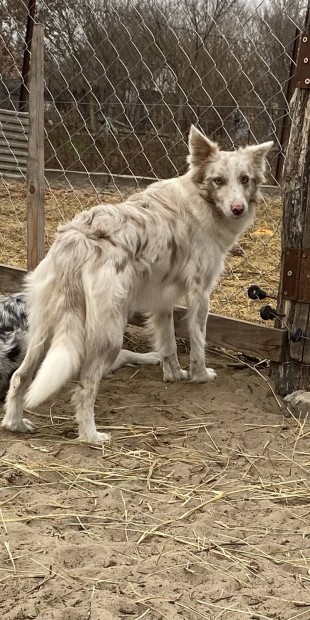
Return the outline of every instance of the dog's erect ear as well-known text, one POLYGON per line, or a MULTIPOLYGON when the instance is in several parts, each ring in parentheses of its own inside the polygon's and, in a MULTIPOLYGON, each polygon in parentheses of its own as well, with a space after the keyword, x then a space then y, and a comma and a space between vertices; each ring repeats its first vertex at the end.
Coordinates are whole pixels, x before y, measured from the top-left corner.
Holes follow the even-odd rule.
POLYGON ((243 150, 245 154, 250 160, 253 166, 256 179, 257 183, 261 183, 265 181, 265 177, 264 175, 266 168, 266 161, 265 157, 272 147, 274 142, 270 141, 257 145, 246 146, 243 150))
POLYGON ((244 152, 248 155, 252 157, 253 164, 260 168, 264 163, 264 159, 267 154, 273 146, 274 142, 270 141, 271 142, 266 142, 261 144, 248 146, 244 147, 244 152))
POLYGON ((211 156, 216 154, 219 150, 217 144, 213 142, 204 136, 196 127, 192 125, 190 130, 188 143, 189 149, 188 163, 194 166, 200 166, 206 162, 211 156))

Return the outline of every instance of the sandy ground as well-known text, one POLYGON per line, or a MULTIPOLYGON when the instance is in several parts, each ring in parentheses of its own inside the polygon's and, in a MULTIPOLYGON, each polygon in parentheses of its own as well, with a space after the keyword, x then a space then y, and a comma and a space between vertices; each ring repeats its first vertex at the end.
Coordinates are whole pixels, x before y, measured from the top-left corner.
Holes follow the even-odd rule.
MULTIPOLYGON (((0 431, 0 583, 0 617, 6 620, 23 620, 37 618, 44 620, 177 620, 218 620, 310 620, 310 425, 284 416, 262 375, 223 354, 211 353, 211 364, 219 374, 215 383, 200 385, 163 383, 160 368, 123 369, 102 382, 96 408, 98 428, 111 430, 112 441, 104 447, 78 444, 68 389, 55 400, 29 416, 37 425, 37 434, 30 436, 15 435, 0 431)), ((139 350, 147 350, 137 331, 130 338, 130 345, 139 350)), ((188 354, 181 342, 180 350, 183 367, 188 363, 188 354)))

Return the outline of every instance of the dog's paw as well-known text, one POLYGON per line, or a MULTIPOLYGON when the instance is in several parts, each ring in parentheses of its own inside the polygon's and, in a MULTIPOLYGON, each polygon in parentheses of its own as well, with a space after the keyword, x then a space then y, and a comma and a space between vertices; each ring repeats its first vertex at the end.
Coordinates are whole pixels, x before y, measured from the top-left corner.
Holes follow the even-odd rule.
POLYGON ((217 376, 215 371, 211 368, 204 368, 202 371, 198 372, 194 372, 190 373, 190 381, 194 383, 202 383, 214 380, 217 376))
POLYGON ((284 398, 285 402, 287 403, 289 408, 293 409, 296 413, 304 415, 310 412, 310 392, 300 390, 292 393, 288 395, 284 398))
POLYGON ((23 418, 23 419, 18 421, 10 420, 9 420, 4 417, 2 424, 1 424, 3 428, 12 432, 31 433, 35 432, 35 428, 33 424, 27 418, 23 418))
POLYGON ((78 438, 78 441, 86 443, 88 443, 95 444, 93 443, 100 444, 110 441, 110 434, 108 433, 102 433, 96 432, 89 435, 80 434, 78 438))
POLYGON ((164 382, 173 382, 182 380, 186 380, 188 377, 188 372, 180 368, 172 370, 169 367, 168 369, 164 369, 163 374, 163 378, 164 382))

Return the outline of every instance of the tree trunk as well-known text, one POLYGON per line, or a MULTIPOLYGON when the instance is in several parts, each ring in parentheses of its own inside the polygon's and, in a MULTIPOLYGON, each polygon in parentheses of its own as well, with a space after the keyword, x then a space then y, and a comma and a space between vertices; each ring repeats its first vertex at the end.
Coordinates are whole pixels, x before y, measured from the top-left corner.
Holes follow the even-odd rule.
POLYGON ((310 278, 310 90, 297 88, 292 99, 292 105, 293 117, 289 143, 283 170, 282 190, 283 202, 282 257, 280 287, 278 305, 278 314, 285 315, 281 322, 283 327, 287 327, 289 331, 287 358, 283 363, 273 364, 271 372, 274 380, 276 389, 282 396, 297 390, 310 390, 310 298, 308 293, 307 278, 310 278), (292 249, 296 258, 296 250, 300 250, 295 267, 289 268, 287 262, 287 249, 292 249), (297 342, 293 342, 291 330, 301 329, 306 337, 301 339, 297 342), (291 294, 287 283, 290 276, 293 286, 299 279, 299 274, 300 278, 297 294, 291 294))

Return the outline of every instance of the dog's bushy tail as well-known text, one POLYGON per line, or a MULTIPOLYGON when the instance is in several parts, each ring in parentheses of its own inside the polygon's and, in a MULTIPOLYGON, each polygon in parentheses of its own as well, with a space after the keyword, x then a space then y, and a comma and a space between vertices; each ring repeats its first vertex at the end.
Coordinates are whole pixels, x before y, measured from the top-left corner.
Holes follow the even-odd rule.
POLYGON ((31 409, 36 407, 61 389, 66 383, 77 375, 80 368, 83 346, 79 336, 72 338, 73 334, 77 334, 79 328, 78 324, 80 320, 72 313, 67 313, 66 317, 63 317, 53 336, 50 347, 25 397, 25 406, 31 409))
MULTIPOLYGON (((44 350, 39 363, 42 362, 25 396, 25 406, 31 409, 35 408, 61 389, 69 381, 78 375, 84 354, 85 316, 85 296, 82 284, 81 270, 76 268, 70 259, 70 255, 56 256, 51 252, 28 278, 29 318, 29 348, 42 347, 42 342, 44 350), (44 274, 51 281, 48 288, 44 282, 44 274)), ((85 247, 82 242, 81 253, 85 247)), ((82 259, 86 260, 86 252, 82 259)))

